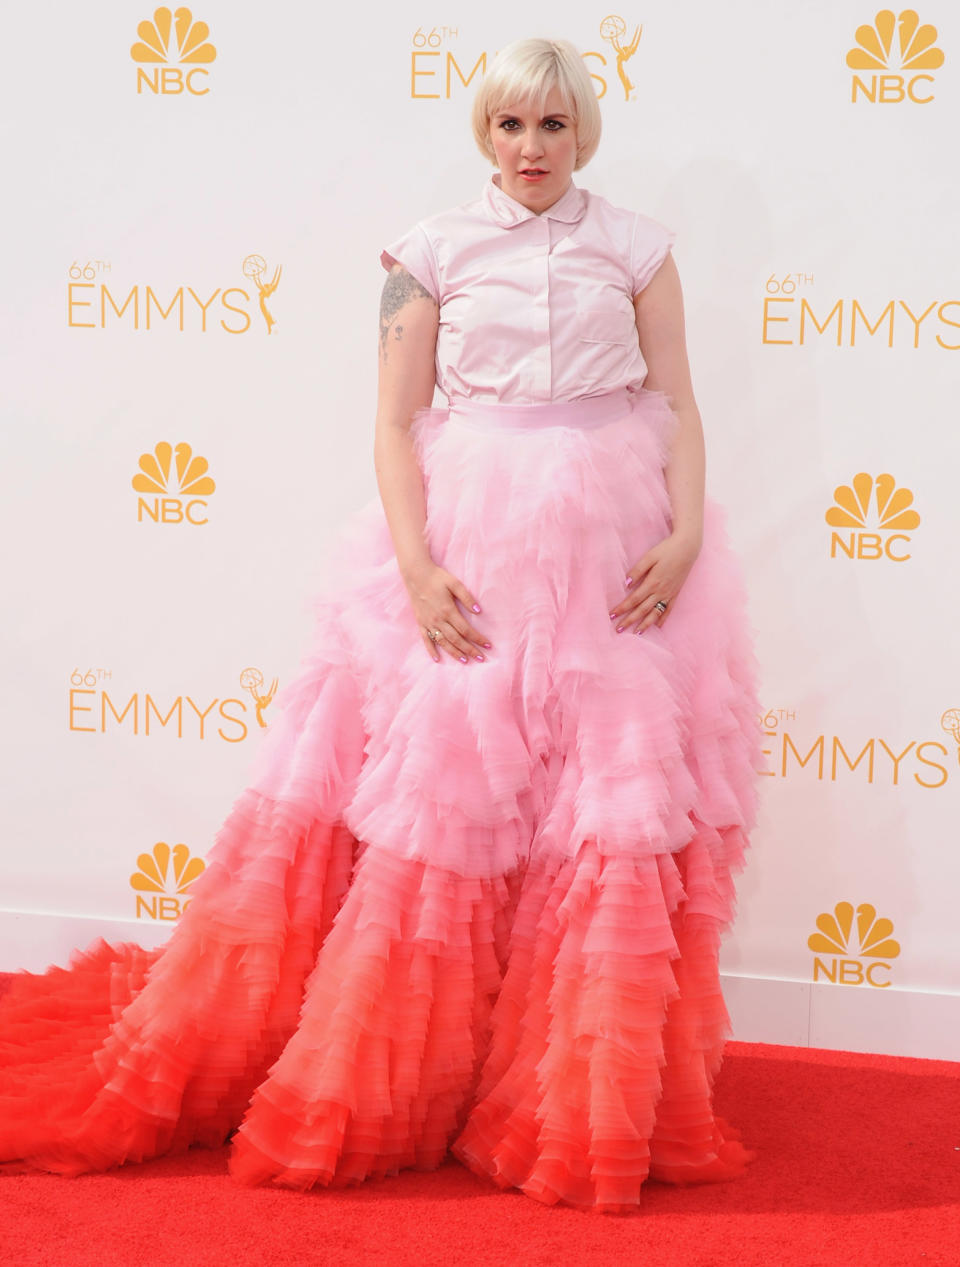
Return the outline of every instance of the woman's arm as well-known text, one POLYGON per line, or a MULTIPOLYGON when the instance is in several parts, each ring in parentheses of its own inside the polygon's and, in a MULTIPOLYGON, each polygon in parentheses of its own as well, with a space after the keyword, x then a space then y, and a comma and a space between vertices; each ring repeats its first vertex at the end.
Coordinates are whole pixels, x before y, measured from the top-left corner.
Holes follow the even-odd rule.
POLYGON ((440 313, 436 301, 401 265, 395 264, 387 277, 381 297, 378 361, 378 396, 374 450, 374 459, 378 486, 400 570, 406 580, 409 573, 431 561, 424 538, 425 504, 422 478, 409 431, 415 411, 432 403, 435 383, 435 353, 440 313))
POLYGON ((655 275, 634 300, 637 330, 641 349, 648 371, 644 387, 665 393, 679 421, 664 473, 671 506, 671 533, 651 548, 629 571, 626 582, 627 594, 609 613, 619 631, 642 632, 651 625, 664 622, 700 550, 703 530, 705 459, 702 423, 694 396, 687 355, 681 285, 673 257, 669 252, 655 275), (658 601, 667 606, 662 613, 656 606, 658 601))
POLYGON ((398 563, 424 643, 433 660, 438 660, 438 647, 465 664, 485 658, 481 649, 491 645, 462 614, 457 602, 468 610, 481 611, 468 587, 432 559, 425 538, 426 506, 423 479, 409 430, 416 410, 431 405, 435 386, 435 358, 439 319, 439 307, 429 292, 399 264, 394 264, 383 287, 380 315, 378 395, 374 449, 374 459, 379 491, 398 563), (434 645, 426 631, 439 630, 443 637, 434 645))
POLYGON ((667 394, 679 423, 665 472, 672 510, 673 534, 687 540, 698 552, 702 538, 705 470, 704 442, 701 418, 694 396, 687 354, 682 293, 678 269, 669 251, 662 265, 634 302, 640 346, 648 371, 644 387, 667 394))

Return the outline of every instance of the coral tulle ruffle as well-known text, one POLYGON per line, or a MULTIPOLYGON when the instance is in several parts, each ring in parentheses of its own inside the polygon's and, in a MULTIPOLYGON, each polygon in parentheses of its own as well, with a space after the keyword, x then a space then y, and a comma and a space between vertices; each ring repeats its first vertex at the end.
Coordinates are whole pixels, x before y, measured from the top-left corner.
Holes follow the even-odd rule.
POLYGON ((424 478, 430 554, 476 593, 483 613, 469 616, 493 644, 485 663, 431 662, 412 614, 378 500, 354 515, 330 552, 311 653, 279 701, 250 785, 229 814, 171 940, 157 952, 99 943, 62 970, 20 975, 0 1003, 0 1157, 6 1166, 78 1173, 232 1138, 231 1171, 239 1181, 305 1188, 438 1165, 450 1147, 473 1170, 541 1199, 612 1211, 635 1207, 647 1177, 680 1184, 735 1177, 752 1155, 713 1110, 711 1093, 729 1026, 716 964, 753 811, 757 745, 752 656, 744 624, 742 583, 711 504, 701 552, 662 629, 616 634, 607 612, 623 596, 626 570, 670 530, 662 464, 674 419, 664 397, 644 391, 555 406, 455 405, 418 414, 413 432, 424 478))

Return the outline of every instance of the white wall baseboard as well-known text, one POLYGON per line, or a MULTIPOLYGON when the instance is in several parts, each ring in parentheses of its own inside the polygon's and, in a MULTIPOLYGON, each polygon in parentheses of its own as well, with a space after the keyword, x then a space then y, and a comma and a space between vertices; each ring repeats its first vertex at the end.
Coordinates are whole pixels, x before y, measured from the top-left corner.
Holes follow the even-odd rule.
MULTIPOLYGON (((736 1039, 742 1041, 960 1061, 960 995, 877 987, 721 974, 723 990, 736 1039)), ((0 971, 43 971, 51 964, 67 965, 73 950, 86 947, 99 936, 110 942, 132 941, 150 949, 162 943, 172 932, 172 924, 145 920, 112 920, 55 913, 0 911, 0 971)))
POLYGON ((737 1040, 860 1052, 960 1061, 960 995, 878 987, 721 974, 723 991, 737 1040))

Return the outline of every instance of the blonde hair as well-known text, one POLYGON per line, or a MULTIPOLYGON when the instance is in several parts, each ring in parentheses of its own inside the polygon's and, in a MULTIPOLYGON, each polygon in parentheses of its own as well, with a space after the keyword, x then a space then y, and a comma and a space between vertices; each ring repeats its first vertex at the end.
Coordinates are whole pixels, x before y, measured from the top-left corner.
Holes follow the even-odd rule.
POLYGON ((551 89, 558 88, 565 110, 574 120, 577 136, 577 159, 574 169, 580 169, 592 158, 598 146, 601 132, 601 116, 596 94, 582 58, 569 41, 533 38, 514 41, 499 51, 474 97, 471 119, 474 137, 481 152, 496 165, 496 158, 489 134, 491 118, 506 105, 517 105, 528 102, 536 103, 541 110, 551 89))

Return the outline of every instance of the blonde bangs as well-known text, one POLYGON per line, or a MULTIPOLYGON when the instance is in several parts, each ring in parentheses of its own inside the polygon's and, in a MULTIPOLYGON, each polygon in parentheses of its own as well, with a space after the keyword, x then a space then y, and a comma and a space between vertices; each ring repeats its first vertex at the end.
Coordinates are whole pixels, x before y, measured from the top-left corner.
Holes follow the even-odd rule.
POLYGON ((474 98, 471 119, 474 137, 482 154, 495 164, 496 160, 489 134, 491 118, 506 107, 519 107, 529 102, 542 112, 552 88, 558 90, 566 113, 573 119, 577 134, 577 169, 581 168, 596 152, 601 132, 600 110, 592 82, 581 57, 572 44, 565 40, 525 39, 509 44, 497 54, 474 98))

